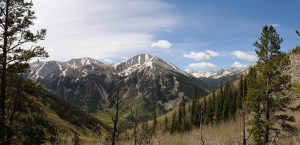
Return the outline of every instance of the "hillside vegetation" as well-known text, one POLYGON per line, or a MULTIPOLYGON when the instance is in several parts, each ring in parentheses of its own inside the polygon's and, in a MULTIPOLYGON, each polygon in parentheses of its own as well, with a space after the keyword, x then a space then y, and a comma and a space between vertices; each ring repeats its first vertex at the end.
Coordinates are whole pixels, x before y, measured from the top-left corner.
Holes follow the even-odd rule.
POLYGON ((82 111, 64 102, 54 95, 44 90, 42 86, 36 84, 30 80, 24 80, 23 84, 23 88, 24 97, 18 101, 18 111, 14 117, 15 121, 12 131, 17 132, 15 140, 12 141, 18 144, 40 144, 48 142, 54 144, 54 143, 63 144, 68 143, 72 143, 75 136, 75 134, 84 141, 88 138, 93 139, 99 138, 99 136, 105 136, 106 130, 109 129, 108 127, 94 118, 82 111))

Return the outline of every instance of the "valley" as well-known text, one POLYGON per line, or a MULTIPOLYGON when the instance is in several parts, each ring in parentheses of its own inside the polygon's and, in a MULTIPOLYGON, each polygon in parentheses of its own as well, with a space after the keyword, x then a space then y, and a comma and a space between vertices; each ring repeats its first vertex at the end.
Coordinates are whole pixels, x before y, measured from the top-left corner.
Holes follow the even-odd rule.
POLYGON ((0 5, 0 145, 300 145, 300 69, 299 22, 298 1, 275 1, 269 0, 259 1, 211 1, 131 0, 53 0, 49 1, 33 0, 1 0, 0 5))

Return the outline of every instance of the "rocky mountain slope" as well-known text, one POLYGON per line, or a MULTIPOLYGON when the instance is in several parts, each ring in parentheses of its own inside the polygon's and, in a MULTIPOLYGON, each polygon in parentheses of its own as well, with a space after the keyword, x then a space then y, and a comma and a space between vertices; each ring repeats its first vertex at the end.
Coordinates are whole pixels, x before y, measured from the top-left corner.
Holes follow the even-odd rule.
POLYGON ((289 75, 290 73, 291 77, 291 81, 295 83, 300 83, 300 47, 296 48, 295 48, 293 52, 290 55, 290 60, 291 60, 290 64, 290 68, 288 72, 289 75))
POLYGON ((66 62, 51 61, 45 62, 36 62, 31 64, 32 72, 27 76, 42 84, 48 89, 72 104, 77 106, 89 112, 96 112, 108 103, 108 98, 112 96, 116 91, 120 92, 127 101, 136 102, 144 109, 150 111, 158 107, 164 110, 171 109, 183 95, 190 99, 192 97, 195 89, 197 89, 199 95, 204 96, 208 93, 209 89, 203 82, 191 75, 181 70, 169 62, 154 56, 145 54, 140 54, 126 61, 114 64, 104 64, 96 60, 89 58, 73 59, 66 62))

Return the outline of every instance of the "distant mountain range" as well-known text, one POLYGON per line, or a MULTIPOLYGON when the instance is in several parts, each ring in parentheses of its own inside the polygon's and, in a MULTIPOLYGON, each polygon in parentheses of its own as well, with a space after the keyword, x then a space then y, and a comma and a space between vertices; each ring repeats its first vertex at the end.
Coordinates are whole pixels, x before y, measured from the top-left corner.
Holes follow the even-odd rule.
POLYGON ((217 89, 222 82, 230 81, 234 81, 235 80, 242 74, 248 73, 247 72, 248 68, 246 67, 233 67, 231 68, 223 68, 219 70, 215 71, 205 72, 190 72, 190 74, 191 74, 198 78, 204 82, 212 89, 217 89))
POLYGON ((210 87, 202 81, 191 74, 185 72, 169 62, 161 59, 158 57, 146 54, 141 54, 122 62, 111 64, 104 64, 94 59, 90 58, 73 59, 66 62, 53 61, 41 62, 36 62, 31 64, 31 68, 32 70, 28 77, 42 84, 50 91, 60 96, 66 101, 88 112, 96 112, 100 110, 108 103, 108 99, 116 92, 121 92, 123 98, 128 102, 128 106, 135 104, 141 107, 141 108, 150 115, 154 109, 158 108, 163 111, 165 111, 173 108, 180 99, 184 96, 188 99, 191 99, 194 95, 195 89, 199 97, 204 96, 209 93, 210 87))

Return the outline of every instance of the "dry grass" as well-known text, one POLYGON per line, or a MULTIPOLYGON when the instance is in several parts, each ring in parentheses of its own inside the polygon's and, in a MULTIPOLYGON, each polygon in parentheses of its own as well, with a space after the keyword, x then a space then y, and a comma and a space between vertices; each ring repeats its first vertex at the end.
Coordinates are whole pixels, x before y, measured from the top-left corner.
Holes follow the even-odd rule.
MULTIPOLYGON (((207 126, 203 128, 202 133, 203 131, 203 138, 205 142, 204 145, 241 145, 242 130, 241 125, 239 120, 234 120, 223 123, 222 123, 218 125, 207 126)), ((186 133, 169 134, 169 133, 158 132, 154 138, 153 136, 153 140, 151 145, 202 145, 202 142, 200 138, 202 132, 198 129, 196 129, 186 133)), ((300 135, 295 135, 297 136, 286 136, 279 138, 276 139, 276 143, 273 144, 276 145, 300 145, 300 135)), ((129 141, 124 141, 119 144, 121 145, 132 145, 132 140, 127 140, 129 141)), ((295 125, 299 128, 300 127, 300 123, 299 119, 300 119, 299 111, 296 116, 297 120, 298 120, 295 125)), ((250 138, 248 143, 251 144, 251 138, 250 138)))
MULTIPOLYGON (((216 125, 212 125, 203 127, 202 133, 205 144, 203 145, 241 145, 242 130, 240 120, 236 119, 238 120, 233 120, 223 123, 216 125)), ((199 129, 195 129, 189 132, 181 133, 171 134, 159 131, 153 137, 151 145, 202 145, 201 138, 200 140, 201 132, 199 129)), ((290 135, 280 137, 276 139, 276 143, 272 145, 300 145, 300 138, 299 134, 295 136, 288 136, 290 135)), ((88 138, 81 136, 81 145, 108 145, 108 143, 103 143, 103 139, 88 138)), ((294 125, 300 130, 300 112, 289 112, 291 111, 285 113, 291 114, 295 116, 296 121, 294 125)), ((123 140, 117 145, 133 145, 132 140, 128 139, 128 135, 122 135, 123 140)), ((158 124, 159 128, 164 128, 164 117, 160 117, 158 124)), ((298 99, 292 103, 295 105, 300 104, 300 99, 298 99)), ((68 142, 64 143, 67 145, 71 144, 71 139, 68 139, 68 142)), ((248 143, 251 144, 251 137, 248 143)), ((128 129, 129 134, 132 132, 128 129)), ((169 117, 170 119, 170 113, 168 113, 169 117)), ((147 123, 151 124, 151 121, 147 123)))

